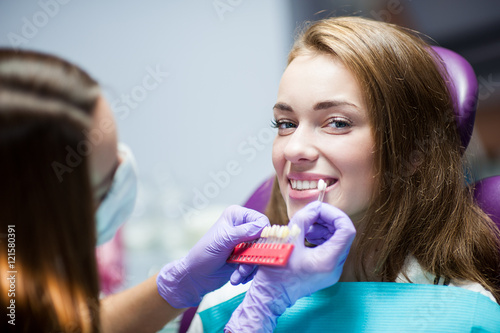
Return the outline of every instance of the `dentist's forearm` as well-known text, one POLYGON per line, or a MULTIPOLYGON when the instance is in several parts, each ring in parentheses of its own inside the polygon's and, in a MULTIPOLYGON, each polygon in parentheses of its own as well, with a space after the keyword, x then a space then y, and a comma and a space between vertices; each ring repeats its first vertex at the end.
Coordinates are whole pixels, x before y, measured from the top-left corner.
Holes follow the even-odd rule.
POLYGON ((117 333, 156 332, 161 329, 164 325, 182 313, 185 309, 177 309, 173 307, 161 297, 157 292, 156 275, 136 286, 114 295, 109 296, 101 301, 101 322, 102 332, 107 333, 117 333))

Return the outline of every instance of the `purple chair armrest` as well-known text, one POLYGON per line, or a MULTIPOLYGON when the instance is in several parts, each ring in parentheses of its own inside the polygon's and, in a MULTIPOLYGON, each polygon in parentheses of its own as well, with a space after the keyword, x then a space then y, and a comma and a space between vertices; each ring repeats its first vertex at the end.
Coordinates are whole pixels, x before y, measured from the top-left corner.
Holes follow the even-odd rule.
POLYGON ((475 184, 474 195, 476 201, 483 211, 489 215, 490 217, 497 225, 500 229, 500 176, 492 176, 479 181, 475 184))

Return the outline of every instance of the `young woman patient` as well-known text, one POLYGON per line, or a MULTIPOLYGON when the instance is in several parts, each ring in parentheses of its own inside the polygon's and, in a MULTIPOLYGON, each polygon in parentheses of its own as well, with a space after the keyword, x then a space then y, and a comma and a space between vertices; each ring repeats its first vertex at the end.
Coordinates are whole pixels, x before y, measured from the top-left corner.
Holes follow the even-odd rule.
MULTIPOLYGON (((274 110, 273 126, 277 128, 272 157, 277 175, 267 212, 272 224, 283 224, 302 218, 302 210, 322 208, 306 206, 318 197, 318 179, 326 180, 328 185, 324 201, 346 213, 355 225, 357 233, 338 280, 342 282, 358 282, 331 287, 342 291, 363 286, 389 288, 397 285, 400 291, 414 290, 418 296, 425 294, 417 287, 423 284, 432 292, 447 293, 458 290, 468 297, 478 297, 498 312, 500 265, 500 234, 494 223, 476 204, 465 184, 462 155, 463 149, 455 121, 454 106, 439 57, 432 50, 418 35, 391 24, 355 17, 337 17, 311 24, 296 41, 289 55, 287 67, 282 77, 274 110), (404 282, 408 284, 390 284, 385 282, 404 282)), ((276 328, 277 318, 288 308, 298 319, 311 305, 292 306, 297 299, 321 288, 312 286, 297 294, 299 287, 310 282, 298 276, 295 284, 282 282, 280 276, 292 277, 287 270, 260 266, 250 286, 226 286, 204 298, 189 332, 210 330, 211 324, 224 310, 224 301, 248 289, 246 296, 233 301, 233 310, 243 299, 226 327, 226 331, 270 331, 294 320, 293 315, 285 316, 276 328), (254 304, 253 295, 268 295, 268 303, 254 304)), ((315 236, 306 238, 312 244, 322 244, 336 229, 320 221, 312 226, 315 236)), ((358 330, 362 327, 349 323, 355 314, 337 318, 330 314, 330 329, 342 331, 342 327, 358 330)), ((430 302, 440 304, 438 313, 432 313, 425 319, 448 318, 440 305, 457 299, 447 294, 433 295, 430 302)), ((357 296, 341 298, 341 292, 334 292, 327 306, 335 311, 348 301, 358 300, 357 296)), ((359 303, 352 306, 359 314, 366 305, 360 295, 359 303)), ((310 312, 309 322, 320 316, 318 312, 310 312)), ((408 303, 415 301, 414 293, 404 297, 408 303)), ((364 321, 370 324, 371 316, 363 314, 364 321)), ((396 313, 399 307, 395 304, 392 310, 396 313)), ((378 290, 370 295, 382 295, 378 290)), ((500 325, 499 319, 491 325, 500 325)))

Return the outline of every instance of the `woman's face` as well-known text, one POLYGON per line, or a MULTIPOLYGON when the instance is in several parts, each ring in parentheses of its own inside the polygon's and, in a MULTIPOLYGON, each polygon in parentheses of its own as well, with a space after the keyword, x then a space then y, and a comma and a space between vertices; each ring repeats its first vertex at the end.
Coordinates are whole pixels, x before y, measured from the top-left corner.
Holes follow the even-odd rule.
POLYGON ((320 178, 328 182, 324 201, 342 210, 355 221, 362 217, 369 204, 374 185, 374 140, 367 110, 360 87, 352 74, 336 58, 326 55, 303 55, 294 59, 285 70, 280 83, 277 102, 274 108, 274 115, 278 131, 273 147, 273 162, 279 182, 281 193, 286 203, 289 218, 308 203, 318 198, 317 182, 320 178))

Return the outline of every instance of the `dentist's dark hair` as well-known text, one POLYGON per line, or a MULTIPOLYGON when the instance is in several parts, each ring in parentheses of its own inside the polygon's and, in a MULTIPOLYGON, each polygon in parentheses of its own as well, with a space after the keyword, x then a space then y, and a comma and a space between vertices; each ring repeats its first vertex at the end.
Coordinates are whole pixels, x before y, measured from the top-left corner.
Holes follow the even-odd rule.
POLYGON ((20 332, 100 332, 99 309, 99 286, 95 254, 96 234, 94 215, 94 204, 91 190, 88 158, 82 155, 80 162, 72 164, 62 179, 54 167, 54 162, 65 163, 69 148, 77 152, 78 144, 85 140, 83 131, 90 126, 92 116, 100 91, 96 81, 78 67, 54 56, 35 52, 0 49, 0 166, 0 172, 3 176, 0 188, 0 268, 2 275, 0 282, 0 296, 2 309, 6 309, 15 298, 15 326, 8 324, 9 316, 2 318, 2 326, 20 332), (4 274, 15 270, 15 295, 9 296, 10 284, 4 274), (15 242, 8 242, 8 226, 12 226, 15 242), (8 243, 15 243, 15 251, 8 255, 8 243))
MULTIPOLYGON (((454 280, 465 280, 480 283, 500 302, 500 236, 497 227, 477 205, 465 183, 461 144, 453 112, 453 106, 447 86, 428 44, 413 32, 391 24, 358 17, 337 17, 311 23, 297 39, 289 55, 288 64, 298 56, 319 54, 328 55, 342 62, 356 78, 364 94, 369 114, 375 146, 375 162, 376 184, 371 203, 363 219, 356 224, 357 234, 350 256, 354 261, 358 278, 373 281, 394 281, 403 268, 408 257, 415 257, 424 270, 438 276, 454 280)), ((280 199, 279 188, 275 186, 267 212, 275 215, 283 210, 284 200, 280 199)), ((285 223, 287 216, 269 217, 277 223, 285 223)))

